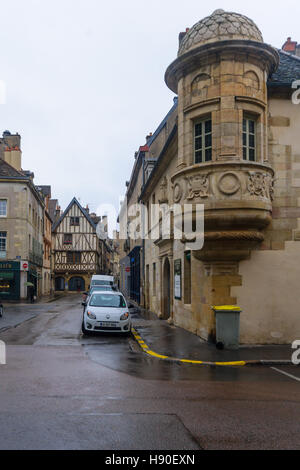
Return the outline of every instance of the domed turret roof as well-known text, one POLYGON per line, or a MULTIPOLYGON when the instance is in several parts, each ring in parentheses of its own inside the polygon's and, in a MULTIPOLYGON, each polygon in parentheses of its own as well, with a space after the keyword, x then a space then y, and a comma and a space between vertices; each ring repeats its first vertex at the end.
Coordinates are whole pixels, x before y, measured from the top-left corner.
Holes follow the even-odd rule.
POLYGON ((180 44, 178 55, 179 57, 194 48, 205 44, 219 41, 240 39, 241 40, 250 40, 263 43, 262 33, 253 21, 247 17, 238 13, 226 12, 223 10, 216 10, 212 15, 203 19, 194 25, 186 34, 180 44))

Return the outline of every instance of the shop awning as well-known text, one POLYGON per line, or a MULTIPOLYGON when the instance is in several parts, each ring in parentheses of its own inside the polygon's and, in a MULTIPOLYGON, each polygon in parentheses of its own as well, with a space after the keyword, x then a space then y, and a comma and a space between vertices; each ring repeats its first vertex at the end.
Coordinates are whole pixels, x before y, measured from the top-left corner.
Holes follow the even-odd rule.
POLYGON ((13 280, 14 278, 14 273, 12 272, 0 272, 0 280, 13 280))

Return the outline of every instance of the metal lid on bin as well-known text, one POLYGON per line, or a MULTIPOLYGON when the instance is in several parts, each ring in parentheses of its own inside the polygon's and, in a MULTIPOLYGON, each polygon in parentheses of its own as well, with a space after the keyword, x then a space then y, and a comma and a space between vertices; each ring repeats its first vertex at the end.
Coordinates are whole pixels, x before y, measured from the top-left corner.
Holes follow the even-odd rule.
POLYGON ((224 312, 242 312, 241 308, 237 306, 212 306, 212 309, 217 312, 223 311, 224 312))

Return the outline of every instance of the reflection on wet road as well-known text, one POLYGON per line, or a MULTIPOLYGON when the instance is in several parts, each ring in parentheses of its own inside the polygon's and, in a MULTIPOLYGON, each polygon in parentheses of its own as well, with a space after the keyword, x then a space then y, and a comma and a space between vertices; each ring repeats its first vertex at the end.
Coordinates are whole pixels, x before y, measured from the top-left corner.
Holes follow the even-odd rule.
MULTIPOLYGON (((31 345, 35 347, 81 347, 89 359, 94 362, 113 370, 138 378, 150 380, 175 381, 250 382, 254 380, 267 379, 272 382, 285 381, 289 379, 267 368, 259 367, 248 368, 244 367, 218 367, 166 362, 149 356, 144 353, 133 339, 114 334, 96 334, 91 337, 84 337, 81 333, 82 314, 81 297, 67 297, 50 304, 40 304, 34 306, 34 317, 15 327, 1 332, 0 337, 8 345, 31 345)), ((150 321, 154 319, 137 310, 131 309, 134 326, 138 325, 141 330, 152 342, 155 352, 163 353, 165 349, 178 354, 188 354, 189 359, 194 357, 199 350, 201 339, 197 337, 185 339, 184 335, 180 335, 179 340, 169 336, 163 323, 150 321), (148 336, 151 329, 151 337, 148 336)), ((7 316, 18 317, 19 313, 23 315, 32 314, 32 306, 24 307, 10 307, 7 311, 7 316)))

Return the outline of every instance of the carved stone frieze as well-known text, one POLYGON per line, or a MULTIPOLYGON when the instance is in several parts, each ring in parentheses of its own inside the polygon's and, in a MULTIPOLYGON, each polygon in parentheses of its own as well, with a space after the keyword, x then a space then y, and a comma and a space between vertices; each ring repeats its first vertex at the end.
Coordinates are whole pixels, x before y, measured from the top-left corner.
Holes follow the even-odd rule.
POLYGON ((240 190, 241 186, 241 182, 239 176, 235 173, 231 172, 227 172, 223 174, 222 174, 218 182, 218 187, 219 191, 225 195, 226 195, 230 196, 235 194, 240 190))
POLYGON ((182 185, 178 182, 177 181, 173 187, 173 198, 175 203, 179 203, 181 200, 183 193, 182 185))
POLYGON ((274 178, 270 174, 264 173, 256 172, 249 174, 248 183, 248 190, 251 196, 263 197, 271 200, 272 201, 274 197, 274 178))
POLYGON ((186 178, 188 183, 188 191, 187 200, 189 201, 194 199, 195 198, 207 198, 209 195, 209 181, 208 174, 196 174, 196 175, 189 177, 186 178))

